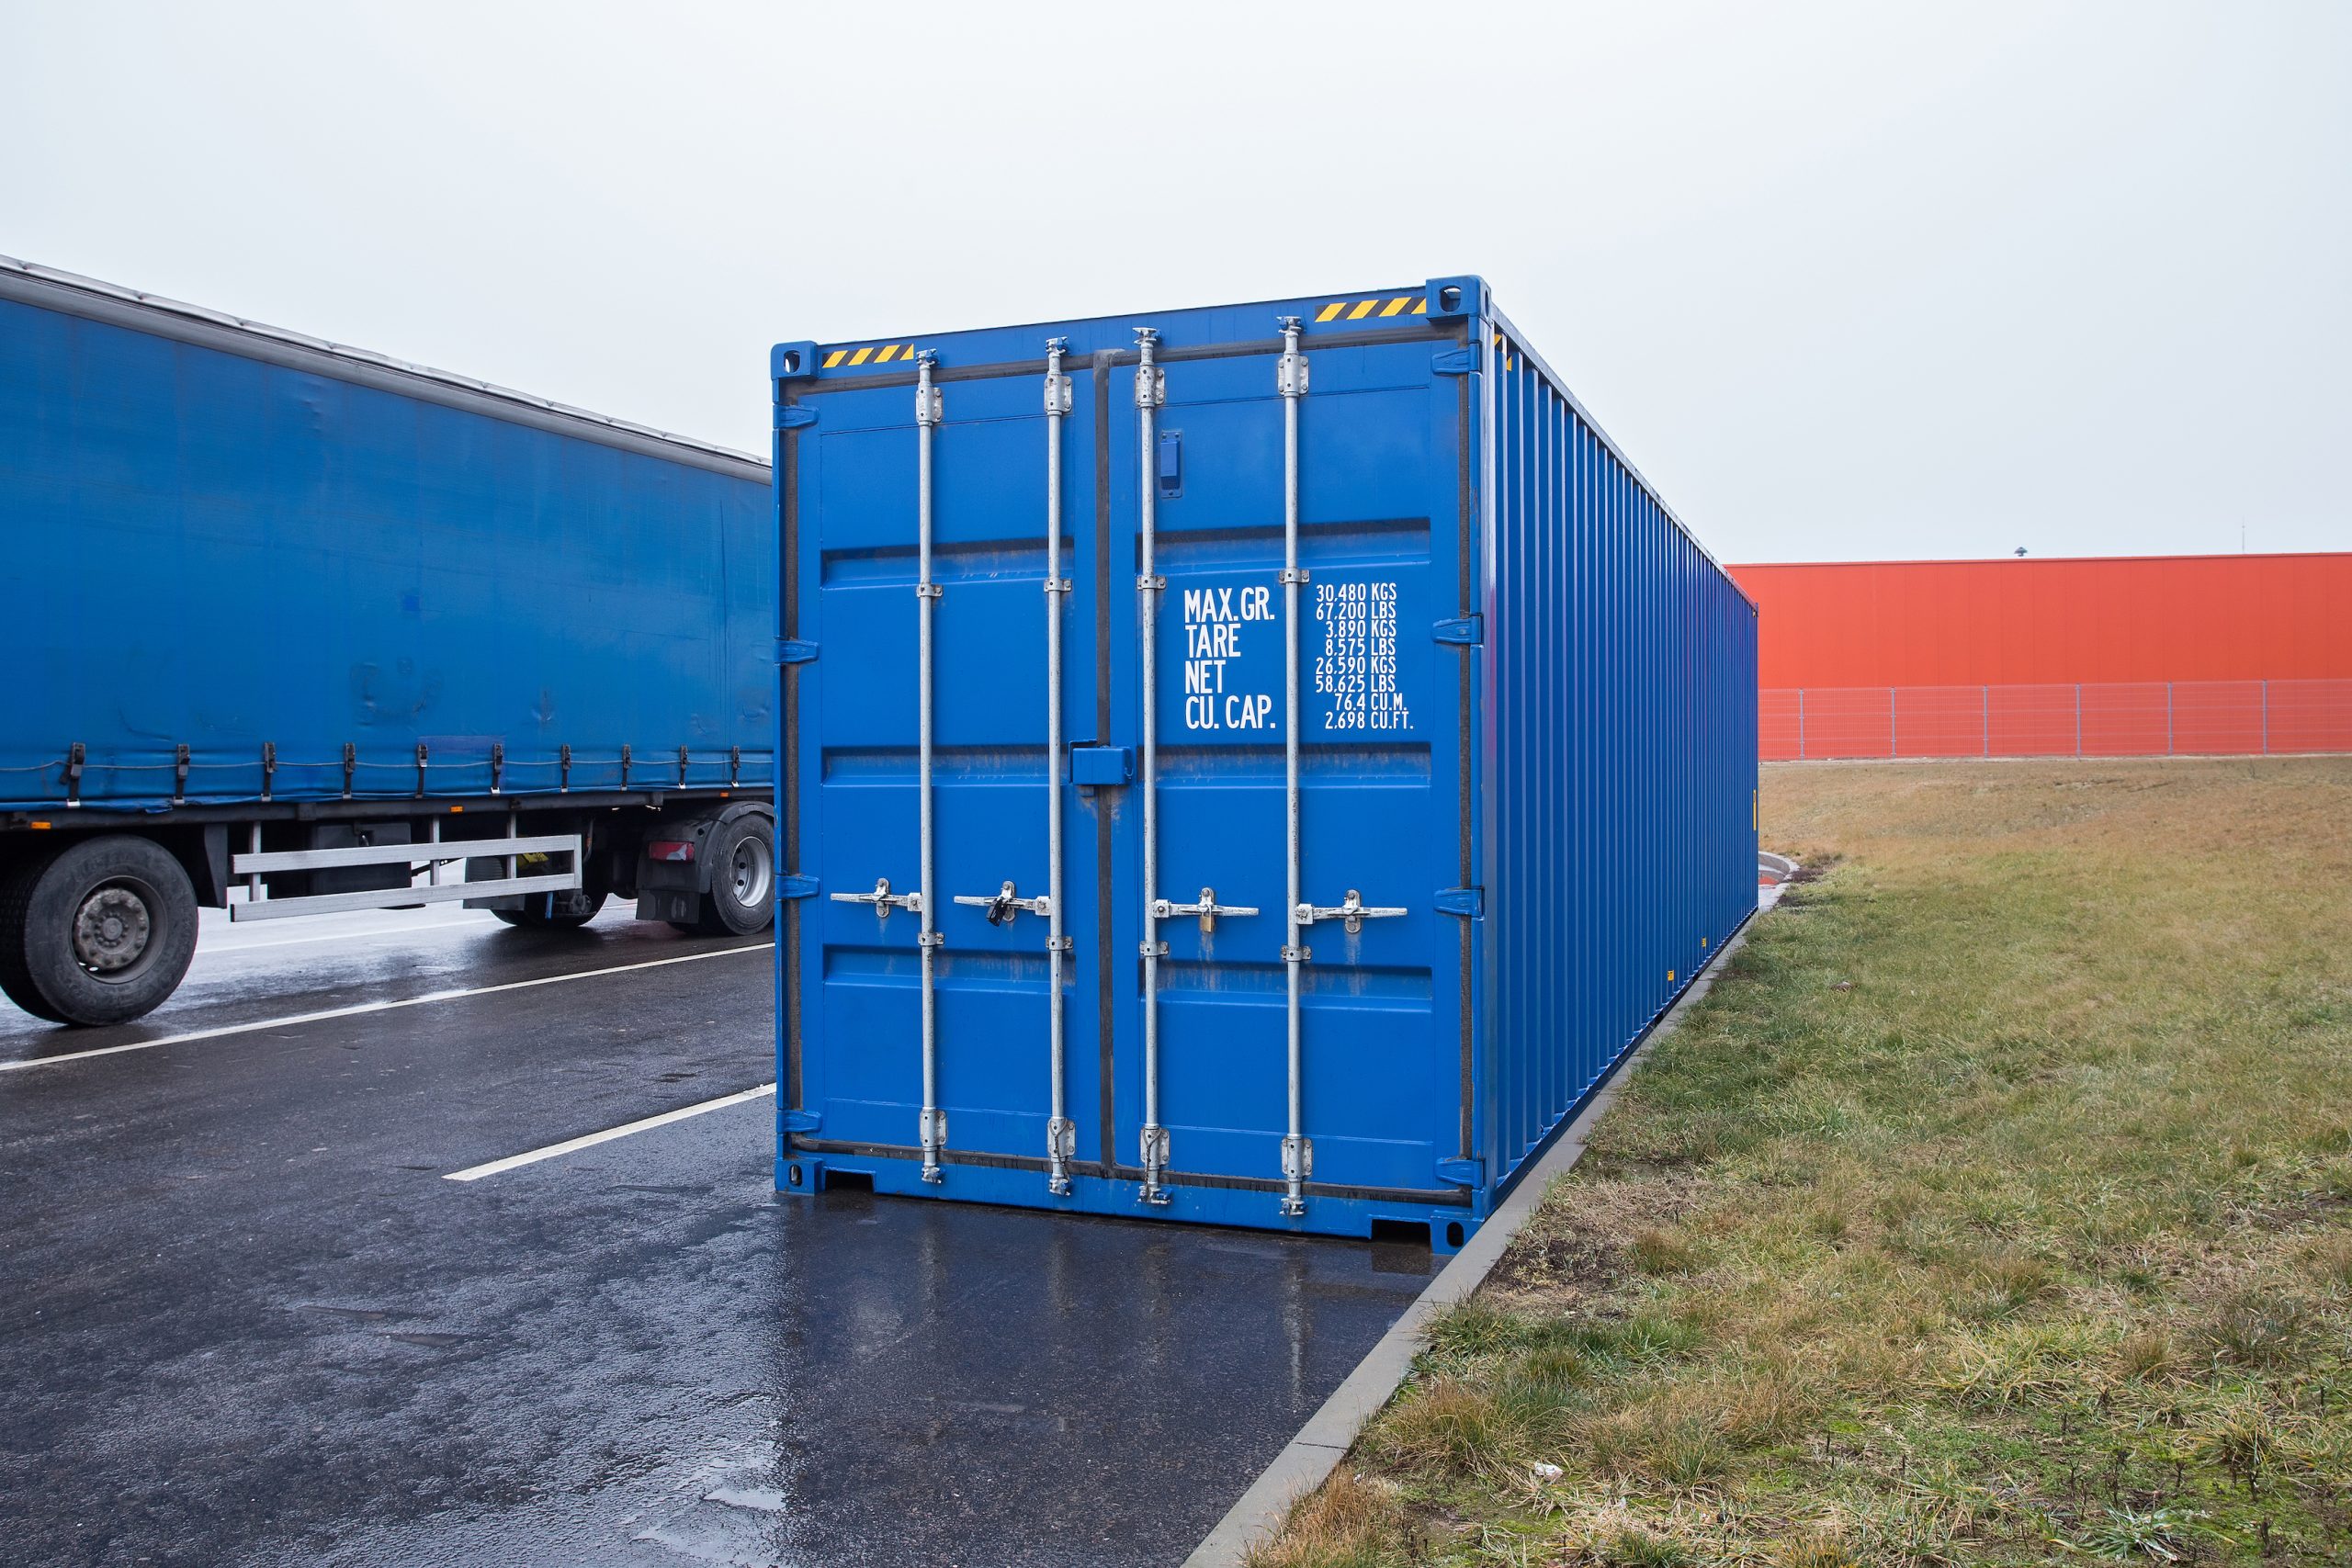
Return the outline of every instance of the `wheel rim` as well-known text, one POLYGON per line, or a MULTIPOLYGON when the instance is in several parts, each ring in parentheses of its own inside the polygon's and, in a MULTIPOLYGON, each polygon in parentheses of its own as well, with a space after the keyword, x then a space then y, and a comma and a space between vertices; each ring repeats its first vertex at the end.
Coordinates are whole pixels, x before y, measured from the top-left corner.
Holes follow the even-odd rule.
POLYGON ((72 942, 76 963, 95 979, 110 984, 124 984, 135 979, 150 966, 162 944, 157 941, 162 898, 151 886, 135 877, 117 877, 92 889, 82 900, 73 923, 72 942))
POLYGON ((766 900, 772 881, 772 865, 769 848, 763 837, 755 833, 738 841, 733 852, 730 870, 733 893, 740 907, 755 908, 766 900))

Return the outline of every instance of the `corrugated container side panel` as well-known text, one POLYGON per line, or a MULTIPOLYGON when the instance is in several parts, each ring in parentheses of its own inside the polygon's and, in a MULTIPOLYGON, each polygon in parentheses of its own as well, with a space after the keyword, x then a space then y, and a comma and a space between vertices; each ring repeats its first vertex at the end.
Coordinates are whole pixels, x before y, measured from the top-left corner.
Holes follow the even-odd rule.
MULTIPOLYGON (((1523 621, 1542 613, 1544 558, 1550 530, 1544 513, 1544 491, 1535 468, 1541 446, 1532 378, 1506 370, 1503 383, 1514 417, 1500 432, 1510 444, 1514 521, 1511 559, 1505 562, 1506 574, 1517 568, 1513 587, 1514 618, 1523 621)), ((1542 1116, 1548 1043, 1555 1038, 1552 994, 1530 970, 1527 959, 1551 942, 1552 907, 1540 897, 1541 879, 1520 888, 1515 959, 1522 970, 1520 996, 1526 1023, 1515 1053, 1519 1072, 1513 1155, 1532 1145, 1544 1131, 1542 1116)), ((1547 861, 1556 853, 1558 841, 1540 778, 1555 734, 1555 711, 1544 699, 1554 667, 1548 660, 1518 660, 1521 674, 1515 698, 1523 710, 1513 716, 1521 770, 1532 758, 1536 765, 1534 781, 1521 771, 1516 807, 1529 856, 1547 861)))
MULTIPOLYGON (((1498 489, 1493 500, 1498 553, 1495 616, 1498 645, 1505 626, 1515 625, 1522 612, 1523 580, 1504 573, 1503 563, 1522 558, 1524 478, 1519 471, 1521 411, 1506 385, 1495 395, 1498 489)), ((1528 665, 1500 658, 1496 662, 1498 732, 1495 776, 1498 844, 1524 845, 1529 839, 1523 795, 1507 786, 1529 744, 1524 729, 1532 715, 1526 696, 1528 665)), ((1501 983, 1496 1003, 1502 1016, 1524 1016, 1531 1008, 1527 967, 1516 951, 1527 938, 1528 913, 1522 888, 1502 881, 1500 907, 1491 931, 1501 983)), ((1498 1101, 1501 1118, 1496 1133, 1504 1150, 1521 1148, 1526 1139, 1523 1103, 1504 1095, 1510 1085, 1525 1080, 1527 1041, 1508 1032, 1498 1032, 1498 1101)))
MULTIPOLYGON (((1592 446, 1570 424, 1560 438, 1562 530, 1571 568, 1563 584, 1559 634, 1567 663, 1562 700, 1564 713, 1595 713, 1600 689, 1600 621, 1589 609, 1605 566, 1595 530, 1573 526, 1574 519, 1589 509, 1595 480, 1592 446)), ((1603 865, 1595 854, 1571 852, 1563 884, 1575 937, 1562 958, 1576 973, 1597 975, 1605 953, 1607 923, 1595 918, 1603 865)), ((1564 805, 1571 826, 1589 821, 1600 806, 1602 784, 1600 752, 1592 747, 1561 747, 1571 784, 1564 805)), ((1601 1023, 1589 993, 1585 1005, 1570 1013, 1563 1059, 1563 1082, 1577 1081, 1589 1074, 1598 1056, 1601 1023)))
MULTIPOLYGON (((1497 537, 1497 641, 1503 625, 1515 623, 1521 612, 1518 597, 1521 583, 1503 574, 1502 560, 1518 558, 1524 481, 1517 470, 1519 410, 1505 388, 1495 395, 1498 489, 1493 502, 1497 537)), ((1523 844, 1528 838, 1521 795, 1505 787, 1528 743, 1522 731, 1530 716, 1524 695, 1528 668, 1522 663, 1498 659, 1496 663, 1498 727, 1494 787, 1497 791, 1498 844, 1523 844)), ((1524 1015, 1530 1005, 1525 965, 1516 952, 1527 936, 1522 888, 1506 885, 1498 919, 1490 934, 1498 945, 1497 964, 1502 981, 1496 1002, 1501 1016, 1524 1015)), ((1524 1079, 1526 1041, 1498 1032, 1497 1097, 1502 1118, 1496 1133, 1504 1149, 1516 1150, 1525 1142, 1524 1105, 1505 1096, 1509 1086, 1524 1079)))
POLYGON ((1487 1019, 1498 1081, 1488 1088, 1497 1114, 1484 1153, 1503 1183, 1576 1111, 1745 919, 1754 903, 1755 616, 1747 602, 1507 330, 1489 333, 1494 423, 1490 622, 1494 837, 1487 854, 1492 987, 1487 1019))

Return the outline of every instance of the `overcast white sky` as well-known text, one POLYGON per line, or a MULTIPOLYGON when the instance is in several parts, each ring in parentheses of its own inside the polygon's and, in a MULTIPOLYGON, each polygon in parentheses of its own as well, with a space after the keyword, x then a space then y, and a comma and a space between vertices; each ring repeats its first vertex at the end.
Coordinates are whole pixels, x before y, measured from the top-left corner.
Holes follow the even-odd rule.
POLYGON ((1112 6, 109 5, 0 0, 0 251, 763 452, 765 346, 1398 284, 1474 270, 1716 553, 1730 560, 2237 550, 2352 547, 2352 2, 2015 4, 1112 6))

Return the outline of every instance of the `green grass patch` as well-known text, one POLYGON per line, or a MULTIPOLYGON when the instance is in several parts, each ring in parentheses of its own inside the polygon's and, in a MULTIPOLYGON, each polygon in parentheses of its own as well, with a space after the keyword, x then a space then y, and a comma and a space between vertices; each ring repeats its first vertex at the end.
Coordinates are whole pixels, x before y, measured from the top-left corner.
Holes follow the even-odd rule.
POLYGON ((1577 1169, 1557 1184, 1481 1293, 1437 1323, 1409 1383, 1365 1433, 1348 1468, 1256 1562, 1265 1568, 1351 1564, 2352 1562, 2352 761, 1780 767, 1765 775, 1765 841, 1831 868, 1764 919, 1710 998, 1644 1058, 1577 1169))

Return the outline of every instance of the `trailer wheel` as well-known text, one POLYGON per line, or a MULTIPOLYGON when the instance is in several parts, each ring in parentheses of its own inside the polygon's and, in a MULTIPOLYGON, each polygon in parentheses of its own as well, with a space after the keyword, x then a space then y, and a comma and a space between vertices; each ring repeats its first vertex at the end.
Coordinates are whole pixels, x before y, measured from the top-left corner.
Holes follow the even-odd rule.
POLYGON ((34 987, 26 959, 26 935, 31 890, 40 874, 55 857, 56 850, 45 850, 0 873, 0 992, 23 1010, 48 1022, 60 1023, 67 1021, 34 987))
POLYGON ((31 1010, 58 1021, 88 1026, 121 1022, 141 1017, 169 998, 184 976, 195 949, 198 918, 194 889, 178 860, 152 840, 130 835, 105 835, 79 840, 17 872, 0 898, 0 972, 13 998, 21 981, 44 1007, 31 1010))
POLYGON ((764 817, 749 811, 714 828, 703 850, 709 870, 709 886, 695 929, 707 935, 751 935, 766 929, 772 920, 775 883, 770 825, 764 817))

